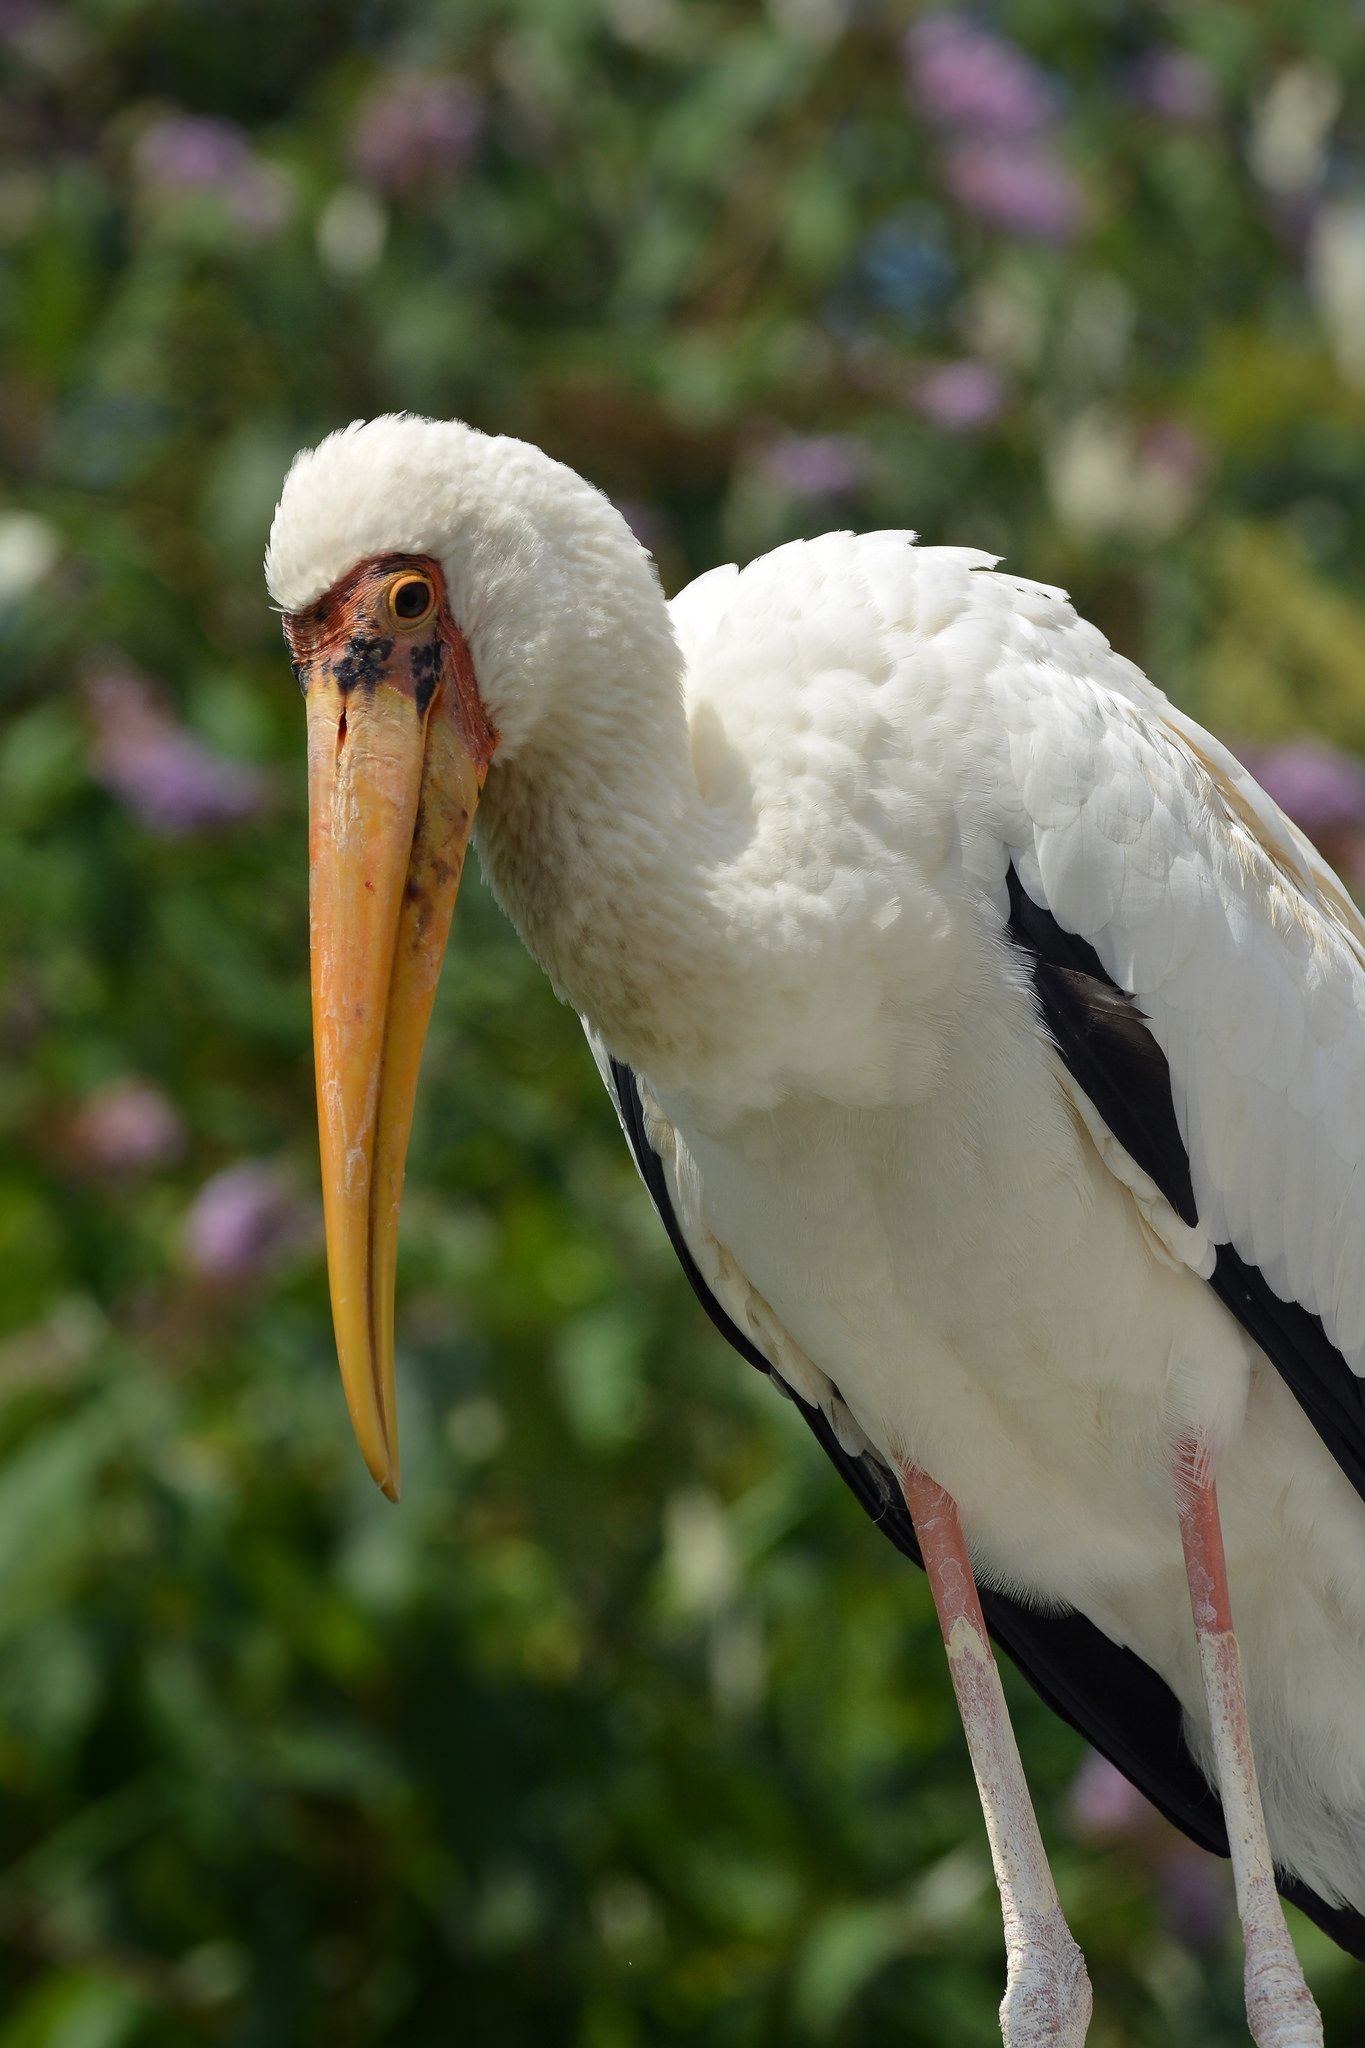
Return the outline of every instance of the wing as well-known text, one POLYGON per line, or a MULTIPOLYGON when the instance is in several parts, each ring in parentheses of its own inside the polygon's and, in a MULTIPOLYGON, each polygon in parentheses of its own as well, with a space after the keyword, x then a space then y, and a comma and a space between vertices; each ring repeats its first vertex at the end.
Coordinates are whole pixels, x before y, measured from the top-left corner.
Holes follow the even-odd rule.
MULTIPOLYGON (((777 784, 759 793, 779 807, 791 704, 806 672, 880 680, 844 691, 866 815, 884 818, 892 866, 917 831, 947 849, 932 876, 946 917, 987 918, 1027 953, 1036 993, 1106 1163, 1125 1180, 1133 1160, 1148 1179, 1139 1203, 1169 1251, 1210 1282, 1279 1369, 1353 1487, 1365 1493, 1365 925, 1341 882, 1234 758, 1078 618, 1063 592, 1002 574, 989 558, 963 549, 918 549, 902 533, 796 542, 744 570, 713 571, 673 602, 688 665, 690 704, 730 722, 746 761, 779 763, 777 784)), ((800 830, 837 830, 838 820, 801 816, 800 830)), ((900 961, 913 1000, 913 961, 900 961)))
MULTIPOLYGON (((1078 1613, 1044 1614, 987 1585, 979 1591, 990 1634, 1048 1705, 1109 1759, 1165 1816, 1201 1846, 1225 1857, 1229 1852, 1220 1804, 1183 1741, 1179 1704, 1160 1676, 1078 1613)), ((678 1222, 663 1161, 653 1142, 638 1083, 630 1070, 609 1056, 589 1028, 589 1040, 642 1178, 690 1284, 715 1328, 744 1359, 789 1398, 868 1515, 908 1559, 923 1565, 913 1527, 894 1477, 869 1446, 855 1447, 826 1404, 797 1392, 734 1317, 703 1274, 678 1222)), ((1280 1889, 1347 1951, 1365 1961, 1365 1917, 1322 1900, 1299 1880, 1280 1877, 1280 1889)))
MULTIPOLYGON (((1030 963, 1040 1011, 1065 1065, 1104 1123, 1187 1225, 1198 1222, 1189 1158, 1177 1124, 1169 1068, 1134 999, 1116 988, 1087 942, 1065 932, 1049 912, 1030 901, 1011 866, 1008 875, 1010 937, 1030 963)), ((1276 1293, 1261 1270, 1226 1242, 1216 1246, 1210 1284, 1283 1376, 1342 1470, 1365 1499, 1365 1385, 1326 1335, 1321 1318, 1276 1293)))
MULTIPOLYGON (((1070 1074, 1113 1134, 1213 1255, 1199 1269, 1282 1374, 1342 1470, 1365 1498, 1365 1001, 1365 926, 1339 879, 1224 749, 1174 708, 1096 636, 1090 673, 1061 675, 1047 645, 1012 648, 997 673, 1002 776, 1009 791, 1000 833, 1009 863, 1000 895, 1009 936, 1029 961, 1041 1012, 1070 1074)), ((1089 631, 1058 620, 1051 630, 1076 661, 1069 642, 1089 631)))

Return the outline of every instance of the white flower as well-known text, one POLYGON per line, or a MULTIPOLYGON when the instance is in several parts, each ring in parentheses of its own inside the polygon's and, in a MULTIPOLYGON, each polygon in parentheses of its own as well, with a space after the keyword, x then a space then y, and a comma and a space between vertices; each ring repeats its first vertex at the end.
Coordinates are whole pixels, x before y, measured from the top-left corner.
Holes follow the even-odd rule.
POLYGON ((11 605, 22 599, 33 585, 41 581, 55 566, 62 552, 61 538, 54 526, 36 514, 15 511, 0 514, 0 605, 11 605))
POLYGON ((1310 289, 1340 374, 1353 385, 1365 386, 1365 198, 1354 196, 1323 204, 1315 220, 1309 254, 1308 270, 1310 289))

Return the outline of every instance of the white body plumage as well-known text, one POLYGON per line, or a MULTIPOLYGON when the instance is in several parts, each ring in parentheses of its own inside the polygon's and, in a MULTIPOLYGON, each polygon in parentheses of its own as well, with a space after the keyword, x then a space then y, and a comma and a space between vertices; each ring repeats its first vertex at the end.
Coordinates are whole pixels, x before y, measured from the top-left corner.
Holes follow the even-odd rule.
POLYGON ((702 579, 676 601, 695 754, 755 765, 753 803, 785 857, 781 882, 829 899, 838 931, 820 979, 828 1014, 801 1020, 807 1067, 749 1107, 704 1075, 652 1089, 678 1214, 716 1295, 797 1385, 830 1400, 825 1360, 856 1425, 892 1465, 908 1454, 957 1498, 980 1575, 1040 1601, 1073 1605, 1162 1674, 1185 1708, 1197 1753, 1205 1715, 1173 1503, 1172 1442, 1193 1432, 1214 1452, 1262 1786, 1275 1855, 1325 1893, 1365 1907, 1365 1509, 1277 1374, 1202 1282, 1222 1238, 1317 1313, 1357 1369, 1365 1356, 1365 1179, 1365 986, 1358 929, 1325 876, 1321 898, 1297 835, 1201 736, 1052 591, 995 573, 988 560, 960 550, 912 549, 906 535, 831 536, 702 579), (1002 935, 1006 857, 1031 891, 1140 998, 1171 1066, 1200 1209, 1200 1228, 1186 1227, 1088 1109, 1038 1027, 1029 986, 1002 935))

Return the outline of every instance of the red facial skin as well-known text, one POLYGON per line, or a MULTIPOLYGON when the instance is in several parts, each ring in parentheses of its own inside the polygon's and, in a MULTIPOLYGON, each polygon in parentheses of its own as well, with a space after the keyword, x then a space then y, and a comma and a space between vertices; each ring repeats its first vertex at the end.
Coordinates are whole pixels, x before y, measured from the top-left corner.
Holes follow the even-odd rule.
POLYGON ((443 572, 434 557, 395 554, 373 558, 357 565, 309 607, 284 615, 284 629, 295 676, 306 693, 310 676, 326 673, 343 693, 383 681, 413 697, 420 717, 425 715, 438 679, 448 685, 457 730, 472 760, 486 773, 499 737, 480 699, 467 641, 450 615, 443 572), (390 613, 387 594, 398 576, 420 574, 430 581, 436 600, 434 614, 426 624, 413 631, 390 613))

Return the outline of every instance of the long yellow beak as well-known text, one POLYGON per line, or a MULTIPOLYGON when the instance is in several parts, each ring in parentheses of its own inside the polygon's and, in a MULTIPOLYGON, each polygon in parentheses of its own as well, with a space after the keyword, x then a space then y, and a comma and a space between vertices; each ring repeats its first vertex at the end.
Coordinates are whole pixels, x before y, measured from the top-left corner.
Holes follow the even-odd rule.
POLYGON ((360 1448, 374 1479, 392 1500, 399 1494, 393 1319, 398 1218, 419 1065, 483 773, 461 736, 453 691, 440 685, 427 705, 399 665, 346 691, 320 662, 307 680, 311 955, 315 1053, 329 1277, 336 1340, 347 1404, 360 1448))

